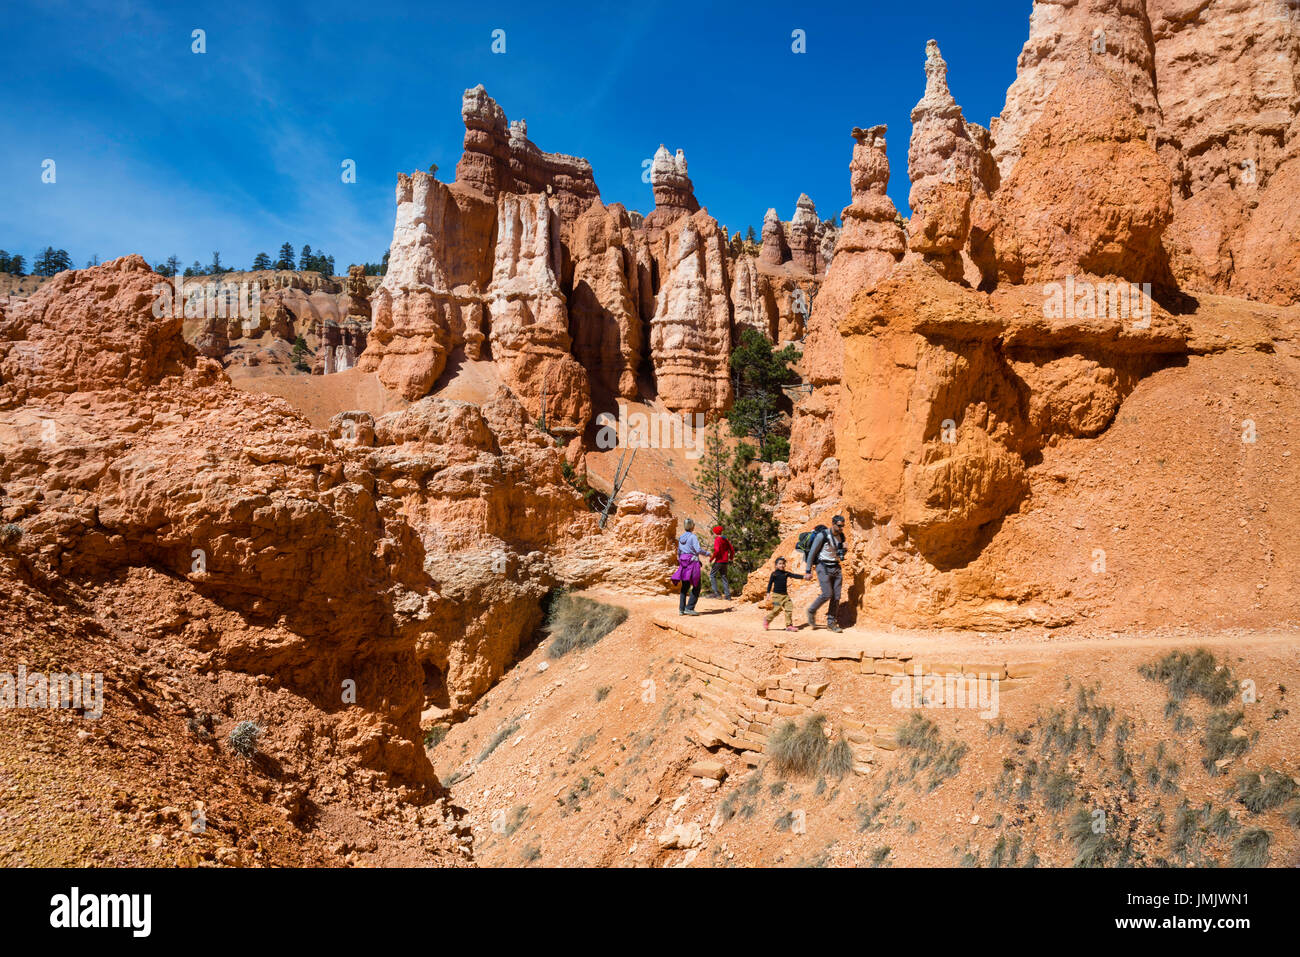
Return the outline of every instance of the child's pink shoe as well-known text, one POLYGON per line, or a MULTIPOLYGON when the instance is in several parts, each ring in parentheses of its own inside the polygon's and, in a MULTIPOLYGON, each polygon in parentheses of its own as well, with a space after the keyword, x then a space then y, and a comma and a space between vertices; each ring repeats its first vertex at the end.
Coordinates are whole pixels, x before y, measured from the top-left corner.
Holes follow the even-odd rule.
POLYGON ((770 621, 765 618, 763 624, 764 630, 769 630, 770 626, 770 621))
POLYGON ((792 625, 788 625, 785 630, 792 632, 797 632, 799 629, 792 625))

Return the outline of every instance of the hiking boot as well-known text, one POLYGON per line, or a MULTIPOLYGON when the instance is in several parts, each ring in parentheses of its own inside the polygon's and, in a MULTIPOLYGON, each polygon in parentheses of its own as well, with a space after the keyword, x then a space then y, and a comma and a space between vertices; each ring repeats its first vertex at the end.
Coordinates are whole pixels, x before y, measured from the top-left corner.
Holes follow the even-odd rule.
POLYGON ((696 610, 687 608, 683 613, 684 614, 690 616, 697 616, 700 614, 696 610))
POLYGON ((810 611, 807 614, 807 622, 810 629, 814 629, 817 627, 814 613, 810 611))
POLYGON ((843 630, 834 619, 828 618, 827 627, 832 633, 839 633, 843 630))

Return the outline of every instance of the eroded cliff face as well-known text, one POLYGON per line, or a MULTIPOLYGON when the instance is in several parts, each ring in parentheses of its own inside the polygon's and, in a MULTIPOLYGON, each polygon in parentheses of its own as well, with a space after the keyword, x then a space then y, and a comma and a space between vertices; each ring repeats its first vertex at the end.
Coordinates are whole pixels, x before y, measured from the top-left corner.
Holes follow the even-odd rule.
MULTIPOLYGON (((105 607, 122 594, 121 616, 151 616, 155 605, 172 608, 162 629, 205 671, 234 681, 268 676, 297 702, 316 739, 329 741, 331 759, 408 788, 431 788, 436 782, 419 743, 421 723, 462 713, 506 671, 541 622, 541 600, 553 587, 656 581, 676 534, 667 501, 643 493, 623 498, 604 529, 565 476, 565 451, 512 389, 502 387, 482 405, 428 396, 385 416, 352 410, 335 416, 327 433, 313 428, 283 400, 236 390, 216 363, 198 355, 181 338, 182 320, 152 316, 156 276, 140 257, 126 257, 90 270, 64 272, 0 314, 0 499, 4 520, 22 527, 22 547, 44 588, 89 588, 105 607)), ((502 198, 522 206, 500 214, 519 231, 516 276, 546 268, 546 242, 525 236, 522 217, 546 213, 546 196, 502 198)), ((547 284, 534 273, 519 308, 539 311, 534 292, 547 284)), ((494 279, 494 293, 510 296, 508 269, 494 279)), ((325 775, 329 761, 302 771, 325 775)))
POLYGON ((173 612, 155 633, 185 649, 202 673, 268 676, 298 704, 325 757, 303 774, 323 773, 332 759, 417 789, 434 784, 433 772, 418 744, 421 681, 414 652, 417 636, 431 628, 433 593, 420 568, 421 550, 409 527, 351 475, 333 446, 284 403, 236 391, 215 362, 198 356, 181 338, 181 320, 152 317, 153 289, 160 279, 139 256, 128 256, 92 269, 62 273, 4 314, 0 347, 0 472, 6 520, 19 524, 34 578, 45 590, 94 587, 105 597, 137 590, 136 569, 163 573, 154 595, 126 597, 116 606, 124 622, 166 606, 173 612), (343 694, 351 681, 355 699, 343 694))
POLYGON ((1022 156, 1024 139, 1043 113, 1060 79, 1076 73, 1078 58, 1085 57, 1117 83, 1163 163, 1171 182, 1171 222, 1164 234, 1165 257, 1178 285, 1190 292, 1230 292, 1284 305, 1296 302, 1297 266, 1286 242, 1277 237, 1276 222, 1295 213, 1288 165, 1293 165, 1300 98, 1300 13, 1293 4, 1274 0, 1227 0, 1210 4, 1191 0, 1039 0, 1032 9, 1030 31, 1003 114, 993 122, 994 152, 1002 179, 1009 177, 1022 156))
POLYGON ((1078 57, 1068 75, 1056 84, 1037 121, 1021 142, 1022 155, 996 194, 992 241, 1000 279, 1016 284, 1048 281, 1081 272, 1167 286, 1172 284, 1162 239, 1171 219, 1170 174, 1147 137, 1146 129, 1114 74, 1089 56, 1078 57))
MULTIPOLYGON (((905 237, 885 194, 884 128, 854 132, 853 195, 836 253, 811 315, 804 367, 814 391, 796 406, 790 467, 781 513, 791 530, 836 511, 848 514, 853 532, 850 601, 863 615, 900 624, 996 628, 1059 623, 1094 615, 1134 621, 1164 605, 1103 576, 1106 550, 1079 543, 1079 529, 1098 541, 1123 537, 1124 522, 1105 535, 1083 516, 1063 518, 1089 494, 1073 486, 1097 455, 1114 456, 1133 435, 1115 426, 1134 390, 1169 392, 1168 380, 1194 365, 1201 386, 1233 361, 1211 357, 1258 349, 1270 357, 1285 337, 1286 312, 1263 310, 1255 327, 1231 301, 1196 299, 1206 289, 1237 290, 1279 303, 1294 303, 1296 253, 1290 214, 1296 110, 1285 104, 1289 82, 1270 74, 1263 92, 1279 113, 1244 107, 1227 86, 1223 96, 1186 89, 1205 80, 1185 65, 1194 58, 1187 30, 1206 30, 1208 59, 1240 57, 1250 44, 1225 39, 1230 21, 1245 29, 1262 7, 1246 3, 1224 6, 1080 1, 1036 4, 1018 75, 991 135, 966 122, 946 87, 946 66, 934 43, 927 48, 927 90, 916 107, 909 161, 912 214, 905 237), (1253 167, 1270 170, 1271 182, 1249 196, 1205 152, 1268 139, 1266 129, 1279 131, 1253 167), (1036 549, 1050 551, 1063 566, 1034 569, 1007 563, 1036 549), (1232 112, 1252 114, 1249 135, 1233 125, 1232 112), (1196 220, 1198 206, 1220 219, 1213 230, 1196 220), (1123 592, 1130 605, 1106 604, 1123 592)), ((1237 581, 1224 586, 1253 608, 1273 614, 1295 603, 1285 592, 1261 601, 1237 581)), ((1161 463, 1177 459, 1196 472, 1182 446, 1213 441, 1202 436, 1155 442, 1161 463)), ((1276 56, 1271 28, 1259 34, 1275 68, 1294 70, 1294 56, 1276 56)), ((1205 562, 1180 549, 1177 574, 1200 578, 1205 562)), ((1251 386, 1251 407, 1275 408, 1276 390, 1251 386)), ((1276 383, 1292 377, 1284 360, 1262 359, 1276 383)), ((1297 549, 1296 537, 1283 535, 1267 551, 1297 549)), ((1149 508, 1129 505, 1139 524, 1152 521, 1149 508)), ((1164 535, 1157 518, 1144 535, 1164 535)))
POLYGON ((483 357, 487 323, 483 294, 492 277, 496 205, 467 190, 441 183, 421 170, 411 175, 399 174, 396 194, 397 212, 387 274, 372 297, 373 326, 368 347, 357 363, 362 372, 375 372, 385 387, 412 402, 428 393, 445 370, 450 352, 459 346, 470 359, 483 357))

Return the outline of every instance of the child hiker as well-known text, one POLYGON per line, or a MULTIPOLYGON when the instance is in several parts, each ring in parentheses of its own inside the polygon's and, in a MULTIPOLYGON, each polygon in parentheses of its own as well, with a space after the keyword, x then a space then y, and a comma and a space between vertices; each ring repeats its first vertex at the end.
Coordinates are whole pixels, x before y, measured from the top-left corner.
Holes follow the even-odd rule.
POLYGON ((793 604, 787 589, 787 578, 805 579, 807 576, 786 571, 786 559, 777 557, 774 564, 774 570, 769 577, 768 594, 772 607, 770 613, 764 617, 764 629, 767 630, 772 622, 783 609, 785 614, 787 631, 798 631, 793 625, 793 604))

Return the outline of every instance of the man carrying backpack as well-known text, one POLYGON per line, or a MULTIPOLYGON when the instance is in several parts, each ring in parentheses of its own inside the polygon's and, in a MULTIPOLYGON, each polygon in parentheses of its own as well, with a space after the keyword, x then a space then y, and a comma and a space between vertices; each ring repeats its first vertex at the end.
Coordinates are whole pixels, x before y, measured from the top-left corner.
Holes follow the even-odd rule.
POLYGON ((819 597, 808 607, 807 616, 810 628, 816 628, 815 616, 818 609, 828 602, 827 627, 832 632, 841 632, 837 617, 841 597, 842 575, 840 564, 846 552, 844 535, 845 519, 840 514, 832 518, 831 529, 820 526, 815 530, 806 552, 809 573, 815 569, 820 587, 819 597))
POLYGON ((731 543, 723 534, 723 529, 720 524, 711 528, 715 537, 712 550, 710 572, 710 581, 712 596, 718 598, 718 577, 720 573, 724 593, 727 601, 732 600, 728 577, 729 564, 734 556, 734 549, 731 543))

